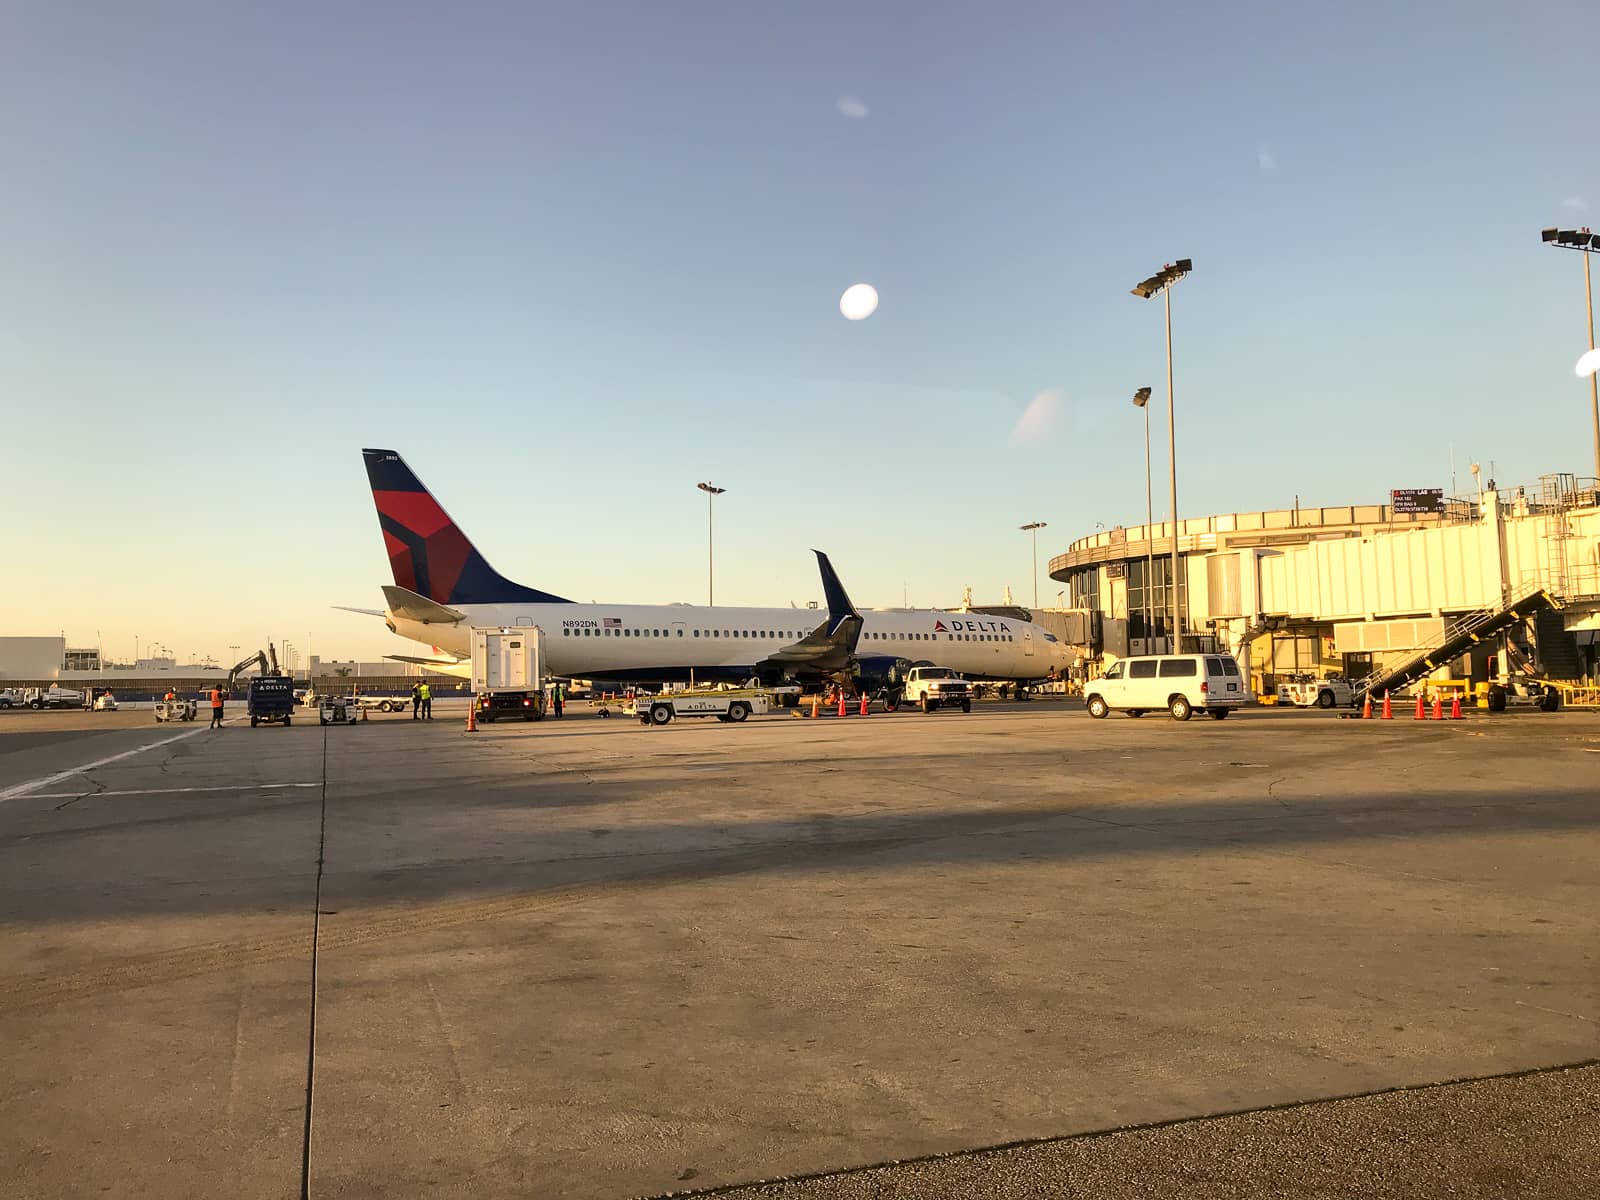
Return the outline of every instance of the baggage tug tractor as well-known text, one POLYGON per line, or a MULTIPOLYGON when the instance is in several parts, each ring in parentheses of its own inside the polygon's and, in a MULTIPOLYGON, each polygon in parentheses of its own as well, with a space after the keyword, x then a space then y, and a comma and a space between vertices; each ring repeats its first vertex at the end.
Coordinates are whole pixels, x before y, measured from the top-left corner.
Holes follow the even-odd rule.
POLYGON ((545 716, 544 635, 541 627, 519 626, 512 628, 472 628, 471 633, 471 659, 472 685, 478 720, 490 723, 501 717, 538 721, 545 716))

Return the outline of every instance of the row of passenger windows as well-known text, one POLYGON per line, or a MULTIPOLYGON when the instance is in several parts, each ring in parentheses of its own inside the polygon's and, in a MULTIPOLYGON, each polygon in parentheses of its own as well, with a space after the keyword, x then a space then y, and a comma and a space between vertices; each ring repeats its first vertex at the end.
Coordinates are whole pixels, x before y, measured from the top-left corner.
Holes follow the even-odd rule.
MULTIPOLYGON (((685 637, 684 628, 668 629, 597 628, 587 627, 574 629, 563 627, 562 636, 673 637, 685 637)), ((800 640, 806 635, 789 631, 753 630, 706 630, 696 629, 691 632, 694 637, 752 638, 800 640)))
MULTIPOLYGON (((591 627, 575 628, 563 627, 562 636, 672 637, 685 637, 685 629, 670 629, 595 628, 591 627)), ((780 639, 800 641, 807 635, 790 631, 752 630, 706 630, 696 629, 691 632, 695 638, 703 637, 780 639)), ((902 635, 869 632, 864 634, 865 639, 879 641, 927 641, 938 640, 938 633, 914 633, 902 635)), ((1010 642, 1016 640, 1009 634, 945 633, 945 640, 1010 642)))
MULTIPOLYGON (((986 641, 1007 642, 1015 641, 1013 636, 1006 634, 956 633, 945 633, 944 640, 986 641)), ((903 641, 909 640, 922 641, 938 640, 939 635, 932 633, 916 633, 900 636, 869 632, 863 635, 867 640, 880 640, 903 641)))

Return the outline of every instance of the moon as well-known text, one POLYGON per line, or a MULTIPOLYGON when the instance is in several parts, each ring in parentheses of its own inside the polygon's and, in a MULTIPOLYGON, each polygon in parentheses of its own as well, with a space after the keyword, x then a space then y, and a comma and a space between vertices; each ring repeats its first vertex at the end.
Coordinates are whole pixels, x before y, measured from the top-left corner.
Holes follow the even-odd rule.
POLYGON ((857 283, 847 288, 841 296, 839 303, 840 312, 847 320, 856 321, 868 318, 876 311, 879 301, 878 293, 872 285, 865 283, 857 283))

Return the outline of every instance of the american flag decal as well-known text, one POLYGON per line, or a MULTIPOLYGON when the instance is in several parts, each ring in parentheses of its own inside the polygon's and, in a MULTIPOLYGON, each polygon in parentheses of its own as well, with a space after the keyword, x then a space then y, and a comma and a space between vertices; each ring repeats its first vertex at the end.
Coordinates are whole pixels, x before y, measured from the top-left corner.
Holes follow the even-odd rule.
POLYGON ((603 624, 605 628, 620 628, 622 624, 620 618, 608 617, 603 619, 603 624))

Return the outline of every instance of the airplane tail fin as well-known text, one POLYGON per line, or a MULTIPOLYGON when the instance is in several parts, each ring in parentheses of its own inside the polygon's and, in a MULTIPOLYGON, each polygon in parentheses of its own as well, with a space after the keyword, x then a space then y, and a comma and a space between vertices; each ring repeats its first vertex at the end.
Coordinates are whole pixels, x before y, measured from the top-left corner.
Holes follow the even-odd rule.
POLYGON ((493 569, 395 451, 364 448, 363 456, 391 567, 395 585, 441 605, 516 603, 570 603, 564 598, 510 581, 493 569))

